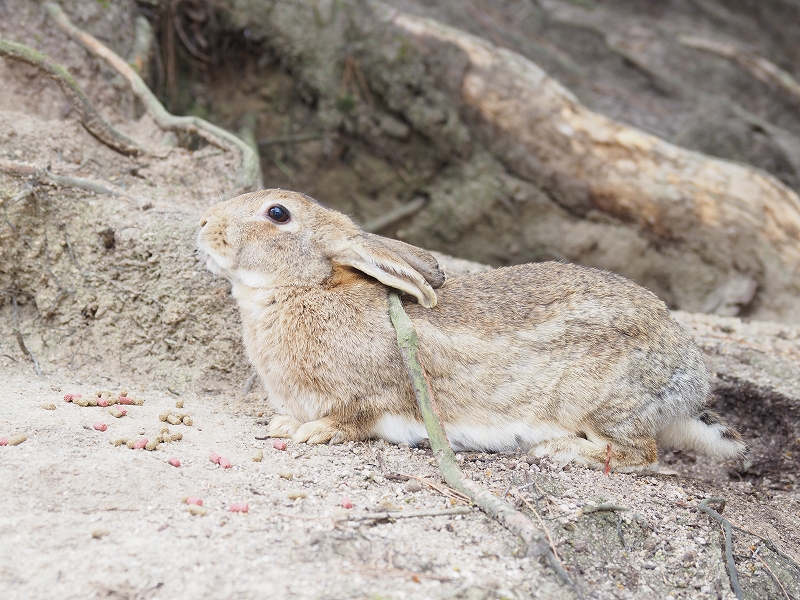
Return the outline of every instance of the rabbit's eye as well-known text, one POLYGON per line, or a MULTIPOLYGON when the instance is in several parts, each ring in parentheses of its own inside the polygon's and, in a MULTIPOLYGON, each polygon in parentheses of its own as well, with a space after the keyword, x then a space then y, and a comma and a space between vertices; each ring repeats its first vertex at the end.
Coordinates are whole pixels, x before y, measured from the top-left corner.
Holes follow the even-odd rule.
POLYGON ((280 205, 274 205, 268 209, 267 214, 269 218, 276 222, 280 223, 284 223, 288 221, 290 217, 289 211, 284 207, 280 205))

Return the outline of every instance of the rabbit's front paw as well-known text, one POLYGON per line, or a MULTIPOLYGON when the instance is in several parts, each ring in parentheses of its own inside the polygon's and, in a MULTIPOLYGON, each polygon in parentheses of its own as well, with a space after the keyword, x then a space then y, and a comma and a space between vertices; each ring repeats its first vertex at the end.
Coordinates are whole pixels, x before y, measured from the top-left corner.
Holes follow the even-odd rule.
POLYGON ((305 442, 311 444, 321 444, 326 443, 337 444, 347 441, 347 437, 344 432, 337 428, 332 420, 324 417, 324 418, 302 424, 291 437, 294 443, 305 442))
POLYGON ((268 426, 267 436, 275 438, 291 438, 300 427, 301 427, 302 423, 292 417, 285 415, 278 415, 271 420, 268 426))

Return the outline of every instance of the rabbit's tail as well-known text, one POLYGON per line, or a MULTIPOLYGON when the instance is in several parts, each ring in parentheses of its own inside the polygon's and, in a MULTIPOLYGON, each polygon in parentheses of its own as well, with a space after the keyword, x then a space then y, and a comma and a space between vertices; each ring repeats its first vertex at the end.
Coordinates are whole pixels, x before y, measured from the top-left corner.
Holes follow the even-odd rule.
POLYGON ((739 433, 731 426, 726 423, 715 413, 709 410, 704 410, 697 417, 676 419, 659 432, 658 441, 663 445, 678 449, 693 450, 714 458, 732 458, 740 455, 745 451, 746 447, 739 433))

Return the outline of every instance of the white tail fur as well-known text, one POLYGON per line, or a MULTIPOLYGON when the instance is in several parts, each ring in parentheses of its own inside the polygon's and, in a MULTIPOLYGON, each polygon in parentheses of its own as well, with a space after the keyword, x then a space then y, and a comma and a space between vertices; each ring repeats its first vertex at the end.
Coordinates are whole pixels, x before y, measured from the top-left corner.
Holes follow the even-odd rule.
POLYGON ((714 458, 732 458, 742 454, 746 448, 738 432, 719 419, 717 415, 709 410, 694 418, 684 418, 673 421, 658 433, 658 441, 663 445, 678 449, 689 450, 694 450, 714 458))

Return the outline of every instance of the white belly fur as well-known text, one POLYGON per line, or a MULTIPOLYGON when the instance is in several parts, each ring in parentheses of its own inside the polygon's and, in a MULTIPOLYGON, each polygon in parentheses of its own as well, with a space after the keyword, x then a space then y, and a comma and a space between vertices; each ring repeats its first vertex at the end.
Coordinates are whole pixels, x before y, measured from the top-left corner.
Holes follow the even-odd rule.
MULTIPOLYGON (((522 422, 511 422, 493 425, 461 424, 444 424, 445 429, 454 451, 513 451, 518 447, 526 451, 541 442, 555 438, 574 437, 575 434, 557 425, 550 423, 541 423, 534 425, 522 422)), ((416 445, 423 439, 427 438, 427 433, 423 424, 413 419, 394 414, 386 414, 378 421, 373 429, 374 435, 393 443, 406 443, 410 445, 416 445)))

